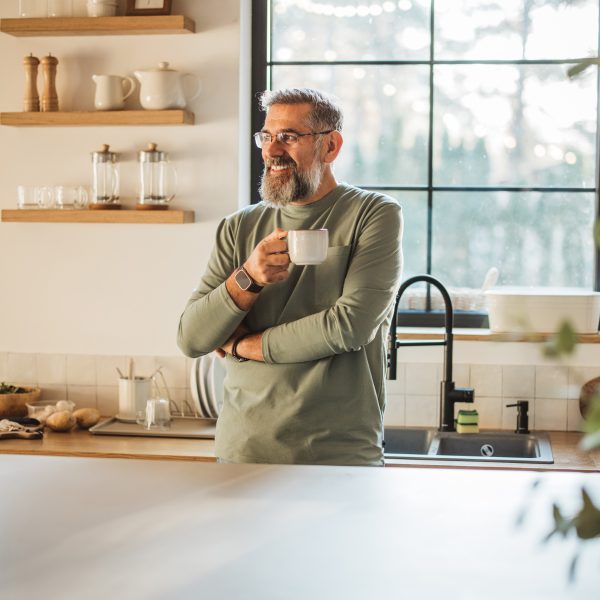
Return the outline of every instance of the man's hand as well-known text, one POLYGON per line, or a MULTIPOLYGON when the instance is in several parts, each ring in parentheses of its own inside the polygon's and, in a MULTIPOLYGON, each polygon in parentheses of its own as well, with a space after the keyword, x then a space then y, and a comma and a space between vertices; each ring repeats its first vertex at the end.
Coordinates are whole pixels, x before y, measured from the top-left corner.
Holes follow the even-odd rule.
POLYGON ((269 235, 259 242, 244 264, 245 268, 255 282, 263 286, 282 281, 287 278, 289 274, 288 270, 290 262, 289 256, 287 252, 287 244, 284 240, 287 235, 286 231, 278 227, 269 235))
POLYGON ((250 332, 250 330, 244 322, 240 323, 232 334, 224 344, 220 347, 215 350, 220 357, 224 357, 227 353, 231 353, 234 341, 240 336, 250 332))

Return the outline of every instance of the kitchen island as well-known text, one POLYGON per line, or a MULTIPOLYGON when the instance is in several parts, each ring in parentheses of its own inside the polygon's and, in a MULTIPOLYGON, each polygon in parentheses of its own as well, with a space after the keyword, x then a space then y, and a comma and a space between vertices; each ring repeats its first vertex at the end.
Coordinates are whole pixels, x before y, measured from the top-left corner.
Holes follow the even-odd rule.
MULTIPOLYGON (((0 454, 37 454, 53 456, 71 456, 113 458, 134 458, 156 460, 183 460, 209 462, 214 462, 214 440, 202 439, 93 435, 88 432, 76 429, 68 433, 57 433, 46 428, 43 440, 32 440, 14 439, 0 440, 0 454)), ((511 463, 489 463, 485 465, 475 462, 446 461, 386 460, 386 466, 470 468, 584 471, 600 471, 600 452, 587 453, 577 448, 582 434, 577 432, 549 432, 555 462, 551 464, 511 463)))
POLYGON ((568 568, 578 544, 572 539, 540 543, 552 527, 552 501, 558 501, 567 512, 579 509, 581 483, 600 504, 600 474, 506 471, 211 464, 187 461, 129 460, 17 455, 3 455, 0 460, 3 489, 1 504, 0 595, 4 598, 89 599, 278 599, 367 599, 397 597, 416 599, 590 599, 596 597, 600 584, 600 544, 593 541, 582 551, 574 584, 568 584, 568 568), (526 516, 521 526, 515 523, 524 509, 526 516))

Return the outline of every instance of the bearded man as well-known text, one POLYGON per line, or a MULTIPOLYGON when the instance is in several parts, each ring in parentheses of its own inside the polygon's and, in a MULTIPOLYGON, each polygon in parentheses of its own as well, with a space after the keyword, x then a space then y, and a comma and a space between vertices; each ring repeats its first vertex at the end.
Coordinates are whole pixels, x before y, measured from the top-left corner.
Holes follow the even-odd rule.
POLYGON ((342 147, 342 113, 334 98, 314 89, 294 88, 262 93, 261 104, 266 116, 264 127, 253 136, 262 153, 264 168, 260 189, 261 201, 226 217, 218 227, 215 246, 204 275, 181 316, 177 344, 187 356, 196 357, 215 351, 225 359, 226 373, 222 405, 216 428, 216 454, 220 462, 287 463, 351 465, 382 465, 387 333, 401 274, 402 217, 398 202, 388 197, 337 182, 332 167, 342 147), (288 229, 329 229, 329 246, 326 260, 320 265, 291 265, 286 240, 288 229))

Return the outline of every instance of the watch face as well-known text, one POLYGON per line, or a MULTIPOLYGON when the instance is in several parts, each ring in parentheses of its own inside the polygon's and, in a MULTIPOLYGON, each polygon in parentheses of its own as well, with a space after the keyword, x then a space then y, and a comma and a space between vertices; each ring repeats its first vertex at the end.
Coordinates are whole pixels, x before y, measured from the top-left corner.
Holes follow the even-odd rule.
POLYGON ((242 270, 240 270, 236 273, 235 278, 239 286, 243 290, 247 290, 253 283, 249 276, 242 270))

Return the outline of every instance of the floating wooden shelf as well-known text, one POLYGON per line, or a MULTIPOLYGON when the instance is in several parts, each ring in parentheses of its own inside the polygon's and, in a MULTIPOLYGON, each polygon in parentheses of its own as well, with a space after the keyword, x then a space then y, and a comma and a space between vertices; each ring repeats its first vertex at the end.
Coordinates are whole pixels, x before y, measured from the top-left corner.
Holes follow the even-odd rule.
POLYGON ((175 109, 171 110, 133 110, 111 111, 87 111, 51 112, 0 112, 0 125, 15 126, 41 126, 122 125, 181 125, 194 123, 194 113, 184 110, 175 109))
POLYGON ((0 19, 0 31, 12 35, 21 37, 44 36, 74 36, 97 35, 178 34, 195 33, 195 25, 194 21, 182 15, 169 15, 167 16, 139 16, 40 18, 6 18, 0 19))
POLYGON ((0 212, 0 220, 4 222, 28 222, 51 223, 117 223, 140 224, 179 224, 192 223, 196 220, 194 211, 189 211, 172 209, 166 210, 130 210, 126 209, 116 210, 100 210, 80 209, 76 210, 46 209, 5 209, 0 212))

